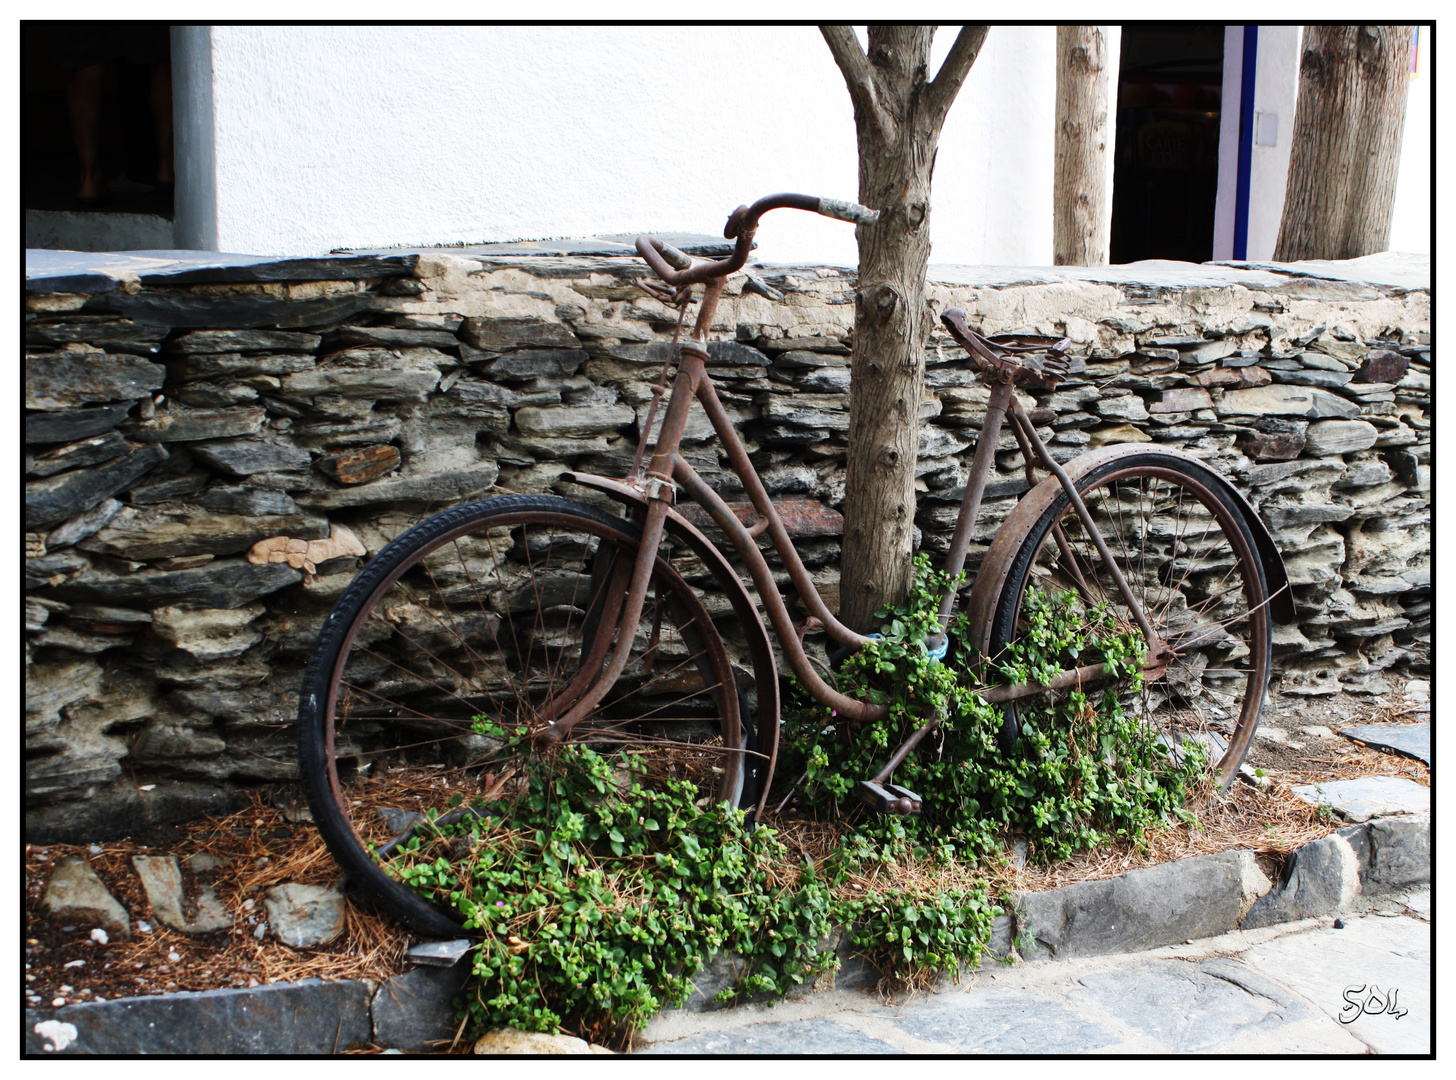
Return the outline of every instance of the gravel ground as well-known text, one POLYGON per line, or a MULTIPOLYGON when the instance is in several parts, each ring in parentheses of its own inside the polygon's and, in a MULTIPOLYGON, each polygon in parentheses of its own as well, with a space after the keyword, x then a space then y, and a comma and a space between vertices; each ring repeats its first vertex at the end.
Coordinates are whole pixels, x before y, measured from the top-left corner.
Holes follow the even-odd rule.
POLYGON ((1399 692, 1381 696, 1344 694, 1319 697, 1271 693, 1245 764, 1263 770, 1275 780, 1291 785, 1374 775, 1401 775, 1429 787, 1429 769, 1425 762, 1389 752, 1376 751, 1338 735, 1342 729, 1370 723, 1417 723, 1430 721, 1429 684, 1426 680, 1396 680, 1403 686, 1399 692))

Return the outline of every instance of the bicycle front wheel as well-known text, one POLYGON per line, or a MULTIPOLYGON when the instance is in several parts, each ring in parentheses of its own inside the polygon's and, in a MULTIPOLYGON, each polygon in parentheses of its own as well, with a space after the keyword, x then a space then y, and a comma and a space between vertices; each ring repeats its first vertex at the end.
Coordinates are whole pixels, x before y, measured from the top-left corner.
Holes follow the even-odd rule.
MULTIPOLYGON (((1101 692, 1122 694, 1122 708, 1159 733, 1173 754, 1190 738, 1206 745, 1215 784, 1227 787, 1247 753, 1263 706, 1270 670, 1271 626, 1264 571, 1242 508, 1228 495, 1220 478, 1199 463, 1153 447, 1092 469, 1075 484, 1093 522, 1155 632, 1173 652, 1166 669, 1152 668, 1136 693, 1114 685, 1101 692)), ((1072 604, 1075 612, 1090 617, 1103 605, 1125 628, 1136 625, 1124 599, 1065 492, 1059 490, 1015 552, 992 616, 989 655, 995 660, 1027 631, 1030 607, 1050 594, 1072 604)), ((1003 734, 1014 738, 1020 722, 1017 703, 1008 701, 1003 734)))
MULTIPOLYGON (((530 742, 502 740, 491 729, 537 731, 598 685, 616 642, 617 620, 640 543, 634 523, 554 496, 508 496, 465 505, 430 518, 385 546, 346 590, 320 635, 306 674, 300 709, 300 770, 316 824, 347 876, 397 917, 428 934, 459 933, 458 920, 426 902, 396 879, 404 844, 390 846, 424 818, 471 812, 507 815, 531 762, 530 742)), ((621 775, 650 786, 680 781, 694 786, 700 797, 748 808, 757 801, 756 739, 727 652, 700 599, 670 563, 673 550, 659 550, 627 668, 590 712, 567 736, 612 757, 621 775)))

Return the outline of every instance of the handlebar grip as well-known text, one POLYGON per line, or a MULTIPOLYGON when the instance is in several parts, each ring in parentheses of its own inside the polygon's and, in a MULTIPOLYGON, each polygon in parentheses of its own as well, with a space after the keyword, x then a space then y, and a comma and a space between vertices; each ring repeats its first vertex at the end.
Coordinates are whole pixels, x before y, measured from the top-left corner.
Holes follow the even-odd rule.
POLYGON ((880 216, 879 211, 873 210, 852 202, 821 197, 819 201, 818 213, 824 216, 847 221, 860 225, 871 225, 876 223, 880 216))
POLYGON ((673 246, 663 243, 659 249, 664 261, 676 270, 686 270, 692 266, 692 260, 688 255, 673 246))

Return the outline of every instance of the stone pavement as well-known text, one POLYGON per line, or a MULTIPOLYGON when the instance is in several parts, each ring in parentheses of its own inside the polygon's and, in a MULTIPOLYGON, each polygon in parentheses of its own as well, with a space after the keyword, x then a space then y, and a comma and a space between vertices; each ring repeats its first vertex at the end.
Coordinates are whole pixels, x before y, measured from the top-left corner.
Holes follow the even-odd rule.
POLYGON ((1371 914, 1347 916, 1338 930, 1331 919, 1307 920, 1254 931, 1239 931, 1189 944, 1109 957, 983 968, 961 985, 885 1004, 858 991, 835 991, 777 1005, 663 1014, 643 1031, 637 1054, 845 1055, 850 1054, 1278 1054, 1426 1054, 1432 1052, 1430 889, 1423 888, 1382 901, 1371 914))

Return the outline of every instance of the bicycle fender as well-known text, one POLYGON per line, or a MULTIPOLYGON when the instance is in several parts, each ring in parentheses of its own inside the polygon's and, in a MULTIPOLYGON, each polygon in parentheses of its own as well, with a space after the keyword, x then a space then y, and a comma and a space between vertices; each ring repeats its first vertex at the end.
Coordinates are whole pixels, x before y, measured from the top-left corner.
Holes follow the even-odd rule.
MULTIPOLYGON (((1148 448, 1145 444, 1118 444, 1099 448, 1079 456, 1063 466, 1075 486, 1095 469, 1127 457, 1151 453, 1194 463, 1214 477, 1222 492, 1241 510, 1265 573, 1271 619, 1280 625, 1295 622, 1296 612, 1284 562, 1270 532, 1247 499, 1223 475, 1203 461, 1183 451, 1169 447, 1148 448)), ((1019 501, 998 530, 984 558, 972 588, 967 607, 971 641, 982 660, 988 657, 992 617, 1016 553, 1046 509, 1064 492, 1059 481, 1049 475, 1019 501)))
MULTIPOLYGON (((761 738, 770 731, 769 760, 757 812, 761 816, 768 797, 779 748, 781 705, 778 671, 767 630, 757 608, 742 581, 722 553, 698 528, 669 505, 665 526, 673 535, 684 542, 699 556, 729 600, 747 639, 758 702, 755 718, 761 738)), ((620 480, 597 475, 568 471, 561 475, 569 482, 601 492, 622 503, 646 507, 649 500, 645 493, 620 480)))

